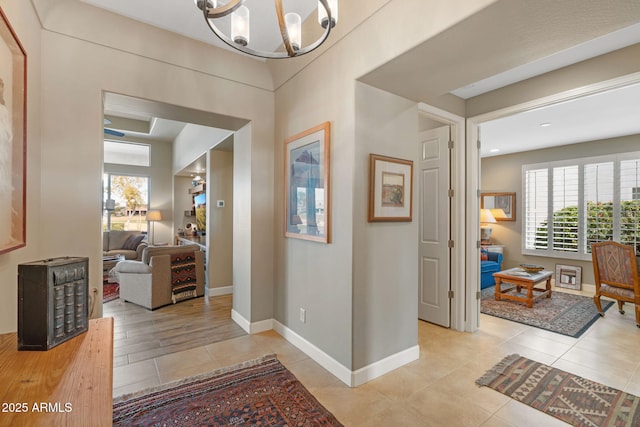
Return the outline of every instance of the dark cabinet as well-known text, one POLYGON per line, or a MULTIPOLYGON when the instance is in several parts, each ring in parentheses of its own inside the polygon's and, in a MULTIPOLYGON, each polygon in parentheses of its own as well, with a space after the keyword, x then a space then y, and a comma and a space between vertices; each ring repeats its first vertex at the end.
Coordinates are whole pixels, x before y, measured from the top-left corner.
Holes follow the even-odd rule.
POLYGON ((61 257, 22 264, 18 265, 18 350, 47 350, 88 330, 88 258, 80 257, 61 257))

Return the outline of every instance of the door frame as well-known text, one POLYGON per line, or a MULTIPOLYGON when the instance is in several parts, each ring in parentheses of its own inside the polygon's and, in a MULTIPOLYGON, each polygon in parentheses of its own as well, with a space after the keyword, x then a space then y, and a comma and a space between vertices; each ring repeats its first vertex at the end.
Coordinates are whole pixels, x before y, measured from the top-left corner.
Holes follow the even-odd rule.
POLYGON ((479 219, 480 177, 480 155, 479 126, 484 123, 493 120, 583 97, 631 85, 640 83, 640 71, 630 74, 558 93, 467 118, 466 136, 467 170, 467 225, 469 248, 466 261, 466 267, 468 283, 475 284, 476 290, 468 294, 478 294, 478 298, 468 306, 468 330, 473 331, 479 328, 480 303, 479 292, 479 242, 479 232, 480 228, 479 219))
POLYGON ((451 301, 450 324, 452 329, 460 331, 468 330, 466 310, 468 305, 465 286, 465 257, 467 242, 464 237, 466 232, 465 215, 465 160, 465 118, 424 103, 418 103, 418 109, 419 113, 451 127, 451 138, 454 144, 451 154, 451 180, 450 184, 454 191, 451 202, 450 221, 451 227, 450 234, 454 244, 450 254, 450 288, 454 293, 454 297, 451 301))

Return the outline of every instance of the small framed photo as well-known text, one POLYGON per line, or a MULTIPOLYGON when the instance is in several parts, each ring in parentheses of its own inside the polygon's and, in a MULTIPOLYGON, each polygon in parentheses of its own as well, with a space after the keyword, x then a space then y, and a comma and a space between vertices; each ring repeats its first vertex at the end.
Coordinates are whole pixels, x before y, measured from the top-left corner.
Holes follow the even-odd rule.
POLYGON ((331 242, 330 198, 330 123, 326 122, 289 138, 285 142, 285 236, 288 237, 327 243, 331 242))
POLYGON ((576 290, 581 290, 582 286, 581 279, 581 272, 582 268, 578 266, 574 266, 557 264, 556 267, 555 286, 558 287, 576 290))
POLYGON ((383 156, 375 154, 370 154, 369 187, 369 201, 368 218, 369 222, 389 222, 412 221, 412 189, 413 161, 383 156))

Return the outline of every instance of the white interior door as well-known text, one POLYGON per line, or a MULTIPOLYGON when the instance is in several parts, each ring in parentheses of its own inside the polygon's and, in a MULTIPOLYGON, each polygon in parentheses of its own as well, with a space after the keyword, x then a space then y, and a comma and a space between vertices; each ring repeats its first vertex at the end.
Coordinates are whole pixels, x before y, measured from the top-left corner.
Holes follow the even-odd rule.
POLYGON ((420 319, 446 327, 450 327, 450 210, 450 127, 446 126, 420 133, 418 176, 420 234, 419 241, 419 306, 418 313, 420 319))

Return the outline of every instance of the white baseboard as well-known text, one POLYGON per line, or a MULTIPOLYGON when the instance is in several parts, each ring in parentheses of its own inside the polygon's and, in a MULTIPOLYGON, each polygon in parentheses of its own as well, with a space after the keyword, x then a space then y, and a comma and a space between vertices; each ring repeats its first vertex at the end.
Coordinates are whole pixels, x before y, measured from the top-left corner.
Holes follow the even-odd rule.
POLYGON ((241 327, 245 332, 250 333, 250 322, 247 320, 236 311, 233 308, 231 312, 231 317, 233 321, 241 327))
POLYGON ((273 320, 274 330, 316 362, 347 385, 352 386, 351 382, 352 372, 347 368, 310 342, 298 334, 276 320, 273 320))
POLYGON ((349 387, 357 387, 419 358, 419 345, 415 346, 389 356, 368 366, 352 371, 310 342, 275 319, 269 319, 251 323, 232 308, 231 318, 247 333, 252 334, 273 330, 316 362, 349 387))
POLYGON ((274 329, 273 326, 273 320, 271 319, 251 323, 236 311, 233 308, 231 312, 231 317, 233 321, 237 323, 243 330, 249 334, 254 334, 274 329))
POLYGON ((356 371, 352 371, 347 368, 310 342, 277 321, 273 320, 274 330, 284 337, 288 341, 294 345, 344 383, 350 387, 357 387, 419 358, 419 345, 415 346, 395 354, 389 356, 368 366, 361 368, 356 371))
POLYGON ((224 286, 222 287, 206 288, 206 295, 212 297, 231 294, 233 293, 233 287, 231 286, 224 286))
POLYGON ((381 360, 352 372, 351 377, 352 387, 356 387, 383 375, 413 361, 418 360, 420 351, 418 345, 415 346, 389 356, 381 360))

